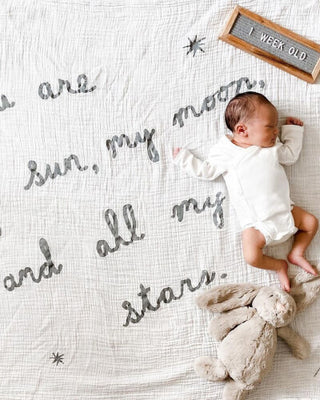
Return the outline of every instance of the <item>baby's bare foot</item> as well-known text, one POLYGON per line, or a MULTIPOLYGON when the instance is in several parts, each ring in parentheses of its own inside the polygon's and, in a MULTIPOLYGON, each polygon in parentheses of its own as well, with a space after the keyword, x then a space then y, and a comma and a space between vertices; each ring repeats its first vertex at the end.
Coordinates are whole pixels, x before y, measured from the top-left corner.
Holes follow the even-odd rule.
POLYGON ((288 271, 288 265, 286 261, 284 260, 278 260, 280 264, 280 266, 278 270, 276 270, 282 289, 289 293, 290 290, 290 283, 287 271, 288 271))
POLYGON ((316 276, 318 275, 317 271, 313 268, 311 264, 306 260, 304 256, 293 251, 291 251, 288 256, 288 258, 289 262, 302 268, 306 271, 316 276))

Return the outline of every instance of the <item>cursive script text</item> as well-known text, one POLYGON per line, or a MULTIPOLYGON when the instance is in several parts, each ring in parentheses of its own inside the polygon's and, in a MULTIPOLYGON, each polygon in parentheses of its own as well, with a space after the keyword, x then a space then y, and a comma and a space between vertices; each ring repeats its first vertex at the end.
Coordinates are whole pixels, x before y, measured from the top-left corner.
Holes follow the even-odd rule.
POLYGON ((40 249, 46 260, 40 268, 39 274, 37 278, 34 275, 33 270, 29 267, 24 268, 19 271, 19 281, 17 282, 15 281, 14 276, 10 274, 4 278, 4 286, 8 291, 12 291, 16 288, 20 287, 22 285, 23 281, 29 274, 31 278, 35 283, 39 283, 43 278, 48 279, 52 277, 52 274, 60 274, 63 267, 60 263, 57 268, 56 268, 52 261, 51 256, 50 250, 47 242, 44 238, 40 238, 39 243, 40 249))
POLYGON ((67 91, 71 94, 86 93, 91 92, 97 88, 94 86, 87 90, 87 84, 88 80, 86 74, 82 74, 77 77, 78 89, 76 90, 71 88, 71 83, 67 80, 58 79, 59 88, 57 93, 54 95, 50 82, 45 82, 41 83, 38 89, 38 94, 42 99, 46 100, 50 97, 54 99, 61 95, 63 91, 64 86, 66 87, 67 91))
POLYGON ((202 213, 207 207, 210 208, 216 207, 213 216, 213 221, 216 227, 220 230, 224 225, 224 217, 223 212, 222 203, 226 197, 221 198, 222 194, 220 191, 216 195, 216 199, 214 203, 211 203, 210 197, 207 198, 203 205, 199 210, 198 205, 196 200, 192 198, 184 201, 180 204, 173 207, 172 214, 171 218, 175 218, 177 216, 179 222, 183 221, 184 210, 189 211, 190 205, 192 205, 194 210, 197 214, 202 213))
MULTIPOLYGON (((203 101, 200 112, 196 112, 194 106, 190 105, 184 108, 180 108, 178 112, 174 114, 173 121, 173 126, 179 123, 180 127, 184 126, 183 118, 187 119, 189 115, 188 110, 190 109, 194 117, 199 117, 206 111, 210 111, 214 109, 216 104, 215 95, 219 102, 226 102, 229 98, 229 90, 232 86, 236 85, 235 95, 236 93, 237 95, 240 91, 242 83, 245 83, 247 89, 252 89, 257 83, 256 81, 250 82, 249 78, 243 77, 238 80, 230 82, 227 86, 222 86, 215 93, 206 97, 203 101)), ((263 81, 259 81, 260 86, 262 89, 265 85, 263 81)))
MULTIPOLYGON (((189 278, 181 280, 180 285, 180 292, 178 296, 175 295, 171 287, 167 287, 161 290, 160 294, 157 300, 156 305, 151 304, 148 298, 148 294, 150 291, 150 287, 144 287, 144 285, 140 284, 140 291, 137 295, 141 298, 142 308, 140 312, 138 312, 134 309, 129 301, 125 301, 121 304, 123 308, 128 311, 126 322, 122 325, 126 327, 131 323, 139 323, 144 316, 147 310, 152 311, 157 311, 161 307, 161 303, 167 304, 174 300, 180 300, 184 293, 184 287, 187 286, 189 291, 193 292, 199 289, 203 284, 208 285, 215 279, 216 273, 214 272, 210 275, 207 270, 203 270, 201 276, 199 283, 195 286, 192 286, 191 280, 189 278)), ((222 279, 226 278, 227 274, 222 274, 221 277, 222 279)))
POLYGON ((63 176, 67 174, 67 172, 71 170, 71 161, 73 160, 75 164, 79 171, 87 170, 88 166, 81 167, 79 160, 77 156, 72 153, 69 157, 64 159, 64 166, 65 170, 62 172, 59 165, 56 161, 53 173, 49 164, 46 165, 46 169, 45 176, 41 175, 37 170, 37 163, 33 160, 28 161, 28 168, 31 172, 28 184, 23 188, 26 190, 30 189, 30 188, 34 182, 38 186, 44 185, 49 178, 54 179, 58 176, 63 176), (38 180, 36 182, 35 179, 37 176, 38 180))
POLYGON ((121 244, 127 246, 135 241, 141 240, 146 236, 143 232, 139 237, 136 233, 137 224, 132 206, 129 204, 123 205, 123 215, 126 225, 128 229, 131 233, 131 237, 129 241, 124 240, 119 234, 118 220, 117 216, 113 210, 109 209, 105 211, 105 219, 110 230, 115 240, 115 247, 111 248, 106 240, 99 240, 97 243, 96 249, 98 253, 101 257, 105 257, 108 253, 112 253, 118 250, 121 244))

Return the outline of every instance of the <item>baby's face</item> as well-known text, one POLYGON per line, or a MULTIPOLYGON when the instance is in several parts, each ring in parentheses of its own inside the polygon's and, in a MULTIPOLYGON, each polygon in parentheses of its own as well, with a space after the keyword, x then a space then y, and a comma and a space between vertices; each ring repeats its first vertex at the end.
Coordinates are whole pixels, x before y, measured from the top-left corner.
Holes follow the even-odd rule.
POLYGON ((278 125, 278 113, 276 109, 272 106, 267 104, 258 104, 255 111, 253 116, 244 123, 246 127, 246 142, 247 146, 254 145, 261 147, 271 147, 275 145, 277 137, 279 132, 278 125))

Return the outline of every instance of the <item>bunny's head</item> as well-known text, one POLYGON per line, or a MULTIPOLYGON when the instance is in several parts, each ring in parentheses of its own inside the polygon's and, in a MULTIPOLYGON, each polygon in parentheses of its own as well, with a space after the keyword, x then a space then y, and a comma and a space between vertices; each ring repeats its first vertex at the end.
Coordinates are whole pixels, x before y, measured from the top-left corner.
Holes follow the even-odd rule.
POLYGON ((296 304, 293 298, 289 294, 282 290, 276 287, 262 287, 258 292, 251 305, 257 310, 257 312, 261 318, 268 322, 276 328, 282 327, 290 324, 295 316, 296 312, 296 304))
POLYGON ((260 287, 249 284, 229 284, 211 288, 197 297, 196 301, 199 307, 207 309, 211 311, 220 313, 241 307, 250 305, 257 310, 257 312, 261 318, 268 322, 276 328, 288 325, 294 319, 296 312, 296 304, 292 296, 280 289, 274 286, 268 287, 260 287))

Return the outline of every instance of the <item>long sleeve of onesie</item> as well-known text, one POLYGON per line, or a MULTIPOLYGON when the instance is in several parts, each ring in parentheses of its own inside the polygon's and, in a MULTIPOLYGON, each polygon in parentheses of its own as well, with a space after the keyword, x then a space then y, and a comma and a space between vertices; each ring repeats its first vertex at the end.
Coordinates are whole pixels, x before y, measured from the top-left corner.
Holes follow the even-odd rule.
POLYGON ((283 125, 281 130, 281 134, 280 139, 282 143, 278 149, 278 155, 280 164, 286 165, 290 165, 294 164, 297 160, 300 154, 302 148, 303 134, 304 129, 302 126, 294 125, 283 125))
POLYGON ((173 162, 185 170, 185 172, 191 176, 196 177, 203 180, 214 180, 225 171, 224 170, 218 163, 219 156, 215 157, 214 150, 211 150, 207 159, 205 160, 201 160, 195 156, 186 148, 182 148, 174 159, 173 162))
POLYGON ((206 160, 202 161, 196 157, 188 149, 181 149, 174 160, 174 163, 180 166, 190 175, 201 179, 212 180, 223 174, 231 203, 235 208, 242 230, 253 227, 264 234, 266 245, 281 243, 297 232, 291 210, 293 202, 290 197, 290 189, 288 179, 282 165, 290 165, 297 161, 302 147, 303 127, 295 125, 284 125, 275 145, 270 147, 261 147, 253 145, 245 148, 236 145, 226 136, 222 136, 216 144, 212 147, 206 160))

